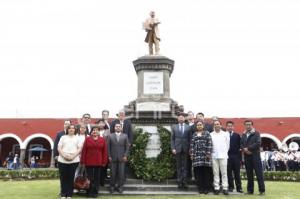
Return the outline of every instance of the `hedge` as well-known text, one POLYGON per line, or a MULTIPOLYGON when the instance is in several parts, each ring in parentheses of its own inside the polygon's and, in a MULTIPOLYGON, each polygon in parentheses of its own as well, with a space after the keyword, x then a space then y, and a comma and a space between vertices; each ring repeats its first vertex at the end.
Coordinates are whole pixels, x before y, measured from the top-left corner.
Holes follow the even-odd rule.
MULTIPOLYGON (((283 181, 296 182, 300 182, 300 171, 295 172, 287 171, 268 171, 264 172, 264 179, 268 181, 283 181)), ((245 170, 242 170, 241 173, 241 179, 247 180, 245 179, 247 179, 245 170)), ((256 180, 256 175, 255 178, 256 180)))
POLYGON ((6 180, 13 179, 21 179, 25 180, 38 179, 55 179, 59 178, 59 174, 58 169, 52 168, 43 169, 45 168, 41 169, 29 169, 11 170, 0 170, 0 179, 6 180))
MULTIPOLYGON (((47 169, 42 168, 40 169, 30 169, 10 170, 0 169, 0 179, 5 180, 26 180, 45 179, 57 179, 59 178, 59 174, 58 169, 51 168, 47 169)), ((300 172, 280 171, 266 171, 268 172, 264 172, 264 174, 265 180, 270 181, 285 181, 296 182, 300 182, 300 172)), ((244 170, 241 170, 241 178, 245 180, 246 180, 246 174, 244 170)))

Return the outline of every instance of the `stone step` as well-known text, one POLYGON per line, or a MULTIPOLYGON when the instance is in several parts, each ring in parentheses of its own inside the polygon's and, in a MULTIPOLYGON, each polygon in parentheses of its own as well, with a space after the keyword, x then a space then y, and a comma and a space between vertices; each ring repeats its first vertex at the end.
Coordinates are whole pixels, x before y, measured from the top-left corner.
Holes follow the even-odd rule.
MULTIPOLYGON (((177 185, 177 183, 176 179, 168 179, 160 182, 156 181, 146 181, 141 179, 137 179, 127 178, 125 184, 147 184, 164 185, 177 185)), ((195 185, 195 181, 193 180, 191 180, 187 183, 190 185, 195 185)), ((108 179, 104 182, 107 184, 109 184, 109 179, 108 179)))
MULTIPOLYGON (((113 195, 199 195, 198 190, 194 180, 189 181, 189 189, 185 190, 178 189, 176 180, 174 179, 170 179, 162 182, 152 181, 147 181, 140 179, 136 179, 128 178, 130 179, 126 179, 126 183, 124 185, 124 190, 122 194, 119 193, 115 191, 113 195)), ((109 191, 109 180, 106 180, 105 187, 101 186, 99 190, 99 194, 107 195, 111 195, 109 191)), ((235 191, 234 192, 230 192, 229 195, 244 195, 240 193, 235 191)), ((85 194, 85 191, 81 191, 77 194, 85 194)), ((213 193, 211 192, 207 195, 212 195, 213 193)), ((220 195, 224 195, 221 192, 220 195)))
MULTIPOLYGON (((168 185, 164 184, 125 184, 124 186, 124 190, 133 191, 178 191, 178 189, 177 185, 171 184, 168 185)), ((198 189, 197 188, 195 185, 189 185, 188 191, 196 191, 196 193, 198 189)), ((107 188, 109 187, 104 187, 107 188)))
MULTIPOLYGON (((174 191, 140 191, 142 190, 137 191, 127 190, 125 189, 122 194, 115 192, 112 194, 107 190, 102 189, 102 190, 99 191, 100 196, 101 195, 201 195, 197 192, 199 191, 189 191, 191 190, 185 191, 178 190, 174 191)), ((243 194, 236 192, 230 192, 229 195, 243 195, 243 194)), ((211 192, 206 195, 213 195, 213 192, 211 192)), ((219 195, 223 195, 221 192, 219 195)), ((204 197, 204 194, 200 194, 203 195, 204 197)))
MULTIPOLYGON (((125 184, 124 186, 124 190, 123 194, 128 195, 173 195, 195 195, 199 194, 198 190, 196 185, 189 185, 189 188, 186 190, 182 190, 178 189, 177 185, 172 184, 167 185, 157 184, 125 184)), ((109 186, 107 185, 104 187, 100 187, 99 195, 100 194, 110 194, 109 191, 109 186)), ((230 192, 230 195, 240 195, 242 194, 237 192, 233 191, 235 192, 230 192)), ((118 192, 114 192, 113 194, 119 194, 118 192)), ((212 192, 209 194, 213 194, 212 192)))
POLYGON ((188 192, 184 191, 131 191, 123 190, 125 191, 121 194, 117 192, 115 192, 112 194, 107 191, 103 190, 102 192, 100 189, 99 194, 102 195, 196 195, 199 193, 194 191, 193 192, 189 191, 188 192))
MULTIPOLYGON (((125 184, 123 193, 121 194, 115 191, 113 195, 199 195, 197 188, 195 185, 190 185, 188 189, 186 190, 182 190, 178 189, 176 185, 162 185, 154 184, 150 185, 150 184, 145 185, 137 184, 125 184)), ((100 195, 111 195, 109 191, 109 186, 107 185, 104 187, 100 187, 99 192, 100 195)), ((234 192, 230 192, 229 195, 244 195, 235 191, 234 192)), ((86 191, 81 191, 78 193, 79 192, 75 192, 80 195, 84 195, 86 191)), ((213 195, 213 191, 207 194, 209 195, 213 195)), ((221 192, 220 195, 224 195, 221 192)))

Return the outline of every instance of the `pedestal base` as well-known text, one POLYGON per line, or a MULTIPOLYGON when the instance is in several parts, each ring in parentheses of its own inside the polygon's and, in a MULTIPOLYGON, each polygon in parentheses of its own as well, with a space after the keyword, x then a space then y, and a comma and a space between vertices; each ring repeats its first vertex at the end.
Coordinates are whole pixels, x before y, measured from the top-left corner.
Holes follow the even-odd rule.
POLYGON ((137 100, 131 102, 129 105, 125 106, 125 113, 128 118, 130 118, 132 123, 135 124, 151 124, 156 125, 160 124, 162 125, 169 124, 173 124, 177 122, 177 117, 178 113, 183 112, 184 110, 183 106, 179 106, 175 101, 170 99, 170 102, 137 102, 137 100))

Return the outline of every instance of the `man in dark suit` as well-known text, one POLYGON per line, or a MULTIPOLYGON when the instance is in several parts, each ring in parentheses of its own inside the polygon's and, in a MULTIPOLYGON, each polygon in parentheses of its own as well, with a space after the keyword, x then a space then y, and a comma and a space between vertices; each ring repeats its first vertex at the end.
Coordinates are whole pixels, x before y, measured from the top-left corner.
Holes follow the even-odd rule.
POLYGON ((110 132, 113 133, 115 129, 115 125, 117 124, 121 124, 122 130, 122 132, 128 136, 129 141, 130 145, 132 145, 133 139, 133 134, 131 121, 129 119, 125 119, 125 112, 123 109, 119 111, 118 118, 113 121, 111 125, 110 132))
MULTIPOLYGON (((214 123, 215 121, 219 121, 219 118, 217 116, 213 116, 209 122, 205 122, 205 118, 204 113, 200 112, 196 114, 196 122, 194 123, 197 123, 197 121, 202 121, 204 124, 204 130, 210 132, 210 133, 214 131, 214 123)), ((227 131, 223 128, 222 126, 222 130, 225 131, 227 131)))
POLYGON ((110 188, 110 192, 113 193, 115 189, 120 193, 124 192, 123 191, 123 187, 125 180, 125 163, 127 162, 129 153, 129 143, 128 139, 127 134, 122 133, 122 129, 121 124, 117 123, 113 126, 115 126, 115 132, 110 134, 109 134, 107 143, 108 147, 108 154, 109 160, 111 164, 111 173, 110 188))
POLYGON ((261 139, 259 132, 256 131, 253 127, 253 121, 247 119, 244 123, 245 129, 246 129, 242 136, 241 141, 241 148, 244 154, 246 172, 247 176, 247 194, 253 194, 254 192, 254 181, 253 170, 254 170, 257 178, 259 189, 259 194, 264 196, 265 192, 265 187, 262 167, 260 155, 261 139))
POLYGON ((241 184, 240 171, 241 152, 240 151, 241 142, 241 138, 239 134, 235 132, 234 131, 234 122, 232 121, 227 121, 226 124, 226 129, 229 134, 230 138, 230 147, 228 153, 228 162, 227 167, 228 183, 229 187, 227 191, 232 192, 234 188, 233 175, 234 172, 234 178, 237 192, 243 193, 241 184))
MULTIPOLYGON (((186 123, 190 126, 191 130, 191 139, 193 134, 196 130, 196 127, 194 119, 194 113, 192 111, 188 111, 187 114, 186 123)), ((192 162, 191 158, 188 158, 187 161, 187 177, 189 181, 192 177, 192 162)))
POLYGON ((191 135, 191 127, 188 125, 184 123, 185 119, 184 114, 182 113, 178 115, 178 124, 172 126, 171 129, 171 146, 172 152, 175 156, 176 157, 177 177, 178 188, 182 188, 186 189, 188 188, 187 181, 187 160, 189 157, 189 150, 191 135))
MULTIPOLYGON (((89 113, 85 113, 85 115, 84 113, 81 119, 81 123, 86 126, 86 135, 90 135, 92 126, 91 123, 91 115, 89 113)), ((79 125, 77 126, 78 130, 80 128, 79 125)))
POLYGON ((111 124, 110 123, 108 120, 109 118, 109 111, 107 110, 103 110, 102 113, 102 119, 104 120, 105 124, 105 129, 110 129, 111 124))

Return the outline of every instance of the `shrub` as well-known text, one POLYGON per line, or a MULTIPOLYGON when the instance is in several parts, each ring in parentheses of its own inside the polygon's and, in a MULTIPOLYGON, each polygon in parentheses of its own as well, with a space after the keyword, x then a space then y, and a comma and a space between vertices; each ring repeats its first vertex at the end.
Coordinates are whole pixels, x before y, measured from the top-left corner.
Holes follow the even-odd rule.
POLYGON ((0 170, 0 179, 6 180, 13 179, 22 179, 26 180, 37 179, 54 179, 59 178, 59 174, 58 169, 50 168, 48 169, 29 169, 11 170, 0 170))

